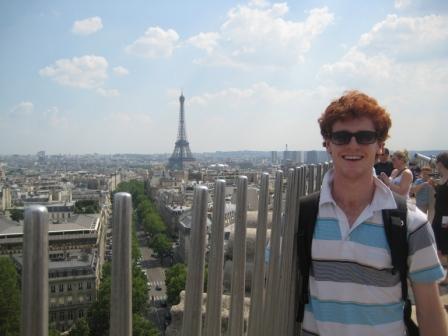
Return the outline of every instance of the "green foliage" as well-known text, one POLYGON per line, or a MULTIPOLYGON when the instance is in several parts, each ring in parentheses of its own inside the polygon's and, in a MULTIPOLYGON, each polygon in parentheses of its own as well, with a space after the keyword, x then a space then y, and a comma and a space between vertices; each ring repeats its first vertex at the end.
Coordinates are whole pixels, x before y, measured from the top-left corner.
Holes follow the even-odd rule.
POLYGON ((171 242, 165 234, 159 233, 154 236, 151 243, 151 247, 161 258, 172 250, 172 244, 171 242))
POLYGON ((166 280, 165 280, 167 291, 167 303, 171 305, 179 304, 180 300, 179 295, 181 291, 185 289, 187 270, 185 264, 179 263, 171 267, 165 271, 165 276, 166 280))
POLYGON ((48 336, 60 336, 60 332, 56 329, 54 327, 50 327, 49 329, 48 336))
POLYGON ((106 263, 105 267, 106 269, 106 273, 103 267, 103 275, 101 283, 98 292, 97 300, 93 303, 89 310, 88 319, 88 324, 90 331, 91 336, 109 336, 110 305, 111 283, 110 264, 106 263))
POLYGON ((156 327, 149 321, 145 319, 140 315, 134 313, 133 318, 133 336, 158 336, 160 335, 156 327))
POLYGON ((82 318, 76 321, 69 334, 69 336, 89 336, 90 330, 87 322, 86 319, 82 318))
POLYGON ((114 194, 117 192, 127 192, 131 194, 132 196, 132 200, 135 207, 135 205, 137 201, 137 199, 140 195, 144 195, 144 186, 143 182, 135 181, 136 180, 132 180, 127 182, 122 182, 119 184, 114 192, 114 194))
POLYGON ((19 278, 17 272, 13 263, 9 257, 0 257, 0 335, 11 336, 18 336, 20 331, 20 299, 19 278))
POLYGON ((74 211, 75 213, 80 214, 88 214, 99 213, 100 211, 99 202, 96 200, 79 200, 75 202, 74 211))
POLYGON ((14 221, 19 222, 19 221, 24 219, 24 211, 25 210, 21 209, 14 208, 9 210, 11 219, 14 221))

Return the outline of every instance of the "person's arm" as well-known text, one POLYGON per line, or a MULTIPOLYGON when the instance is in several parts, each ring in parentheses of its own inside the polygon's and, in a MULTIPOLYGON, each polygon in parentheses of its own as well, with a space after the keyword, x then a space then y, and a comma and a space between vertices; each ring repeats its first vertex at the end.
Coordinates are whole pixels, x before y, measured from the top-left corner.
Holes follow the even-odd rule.
POLYGON ((406 197, 413 179, 412 172, 408 169, 407 169, 402 172, 402 176, 400 182, 401 183, 397 185, 390 183, 388 185, 391 191, 395 192, 401 195, 406 197))
POLYGON ((428 283, 419 283, 411 282, 416 304, 417 319, 421 336, 444 336, 448 335, 448 327, 445 312, 440 297, 438 286, 436 282, 428 283))
POLYGON ((422 181, 417 181, 416 183, 411 186, 410 192, 411 194, 415 194, 419 192, 424 186, 428 185, 428 182, 422 181))

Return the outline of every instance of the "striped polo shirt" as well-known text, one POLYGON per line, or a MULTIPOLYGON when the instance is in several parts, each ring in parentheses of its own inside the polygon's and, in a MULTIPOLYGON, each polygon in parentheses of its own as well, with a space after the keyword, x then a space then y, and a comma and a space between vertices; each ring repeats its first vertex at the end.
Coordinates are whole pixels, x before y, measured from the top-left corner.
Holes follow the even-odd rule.
MULTIPOLYGON (((398 272, 392 272, 392 265, 390 253, 383 226, 382 209, 395 209, 396 205, 392 192, 378 179, 374 176, 375 190, 373 200, 363 211, 350 228, 344 213, 336 204, 331 194, 331 184, 333 177, 333 171, 329 171, 324 178, 320 197, 319 210, 312 243, 312 263, 309 282, 310 294, 310 302, 305 307, 305 313, 302 327, 304 336, 313 335, 328 336, 342 336, 405 335, 405 328, 403 320, 403 302, 401 296, 401 284, 398 272)), ((407 224, 409 249, 409 277, 412 282, 433 283, 444 278, 444 272, 437 256, 432 229, 423 213, 414 206, 408 204, 407 224)))

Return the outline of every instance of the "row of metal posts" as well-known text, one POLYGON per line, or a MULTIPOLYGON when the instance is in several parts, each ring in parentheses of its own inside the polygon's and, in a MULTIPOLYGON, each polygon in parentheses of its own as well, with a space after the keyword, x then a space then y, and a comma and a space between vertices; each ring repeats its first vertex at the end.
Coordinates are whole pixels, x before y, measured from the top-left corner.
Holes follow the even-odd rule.
MULTIPOLYGON (((24 220, 23 251, 23 263, 21 272, 22 284, 22 297, 21 336, 48 336, 48 266, 49 262, 48 251, 48 212, 46 206, 34 205, 25 209, 24 220)), ((110 336, 132 336, 132 280, 131 257, 131 231, 132 199, 130 193, 118 193, 114 195, 113 218, 113 235, 111 299, 110 330, 110 336)))
MULTIPOLYGON (((251 291, 251 301, 248 324, 244 324, 245 274, 246 250, 247 177, 239 176, 237 184, 237 196, 233 250, 233 262, 230 312, 227 335, 232 336, 268 336, 281 335, 292 336, 298 334, 298 326, 294 317, 297 246, 295 239, 297 230, 299 198, 320 189, 323 177, 331 165, 326 163, 321 165, 304 165, 288 171, 285 209, 282 209, 284 173, 277 170, 275 177, 275 189, 270 243, 269 263, 265 271, 266 236, 269 193, 269 174, 262 173, 260 186, 257 229, 251 291)), ((225 189, 225 180, 216 180, 212 220, 207 296, 204 333, 202 331, 202 297, 204 270, 204 261, 206 241, 207 188, 203 186, 195 188, 193 207, 193 217, 191 235, 191 246, 187 276, 182 332, 182 336, 221 336, 221 299, 223 291, 222 278, 224 248, 223 244, 225 189)))
MULTIPOLYGON (((324 175, 330 164, 302 166, 288 171, 284 214, 282 210, 283 181, 284 177, 283 171, 277 171, 275 178, 275 188, 269 264, 265 270, 266 231, 269 194, 269 175, 265 172, 261 178, 254 272, 252 281, 251 306, 247 328, 249 336, 293 335, 295 331, 294 318, 294 284, 296 245, 294 240, 298 215, 297 206, 300 197, 319 189, 324 175)), ((25 209, 23 247, 21 336, 48 336, 48 212, 44 206, 31 206, 25 209)), ((132 199, 130 193, 118 193, 114 195, 113 218, 113 234, 110 336, 130 336, 132 332, 131 221, 132 209, 132 199)), ((195 188, 192 223, 190 261, 188 267, 182 336, 202 336, 202 297, 204 273, 208 190, 204 185, 195 188)), ((221 335, 221 318, 224 224, 225 180, 216 180, 215 191, 209 271, 205 325, 205 335, 221 335)), ((247 194, 247 177, 243 176, 238 178, 230 316, 228 335, 240 336, 245 335, 244 314, 246 238, 247 194)))

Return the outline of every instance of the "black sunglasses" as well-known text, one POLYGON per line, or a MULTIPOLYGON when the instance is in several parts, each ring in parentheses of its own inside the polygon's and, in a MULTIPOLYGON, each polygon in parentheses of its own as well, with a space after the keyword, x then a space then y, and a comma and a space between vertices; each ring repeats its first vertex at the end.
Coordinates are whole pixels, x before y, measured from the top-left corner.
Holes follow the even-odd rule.
POLYGON ((344 145, 348 144, 353 136, 354 136, 358 144, 363 145, 374 144, 377 140, 377 133, 374 131, 359 131, 355 133, 347 131, 337 131, 330 134, 330 140, 333 144, 338 145, 344 145))

